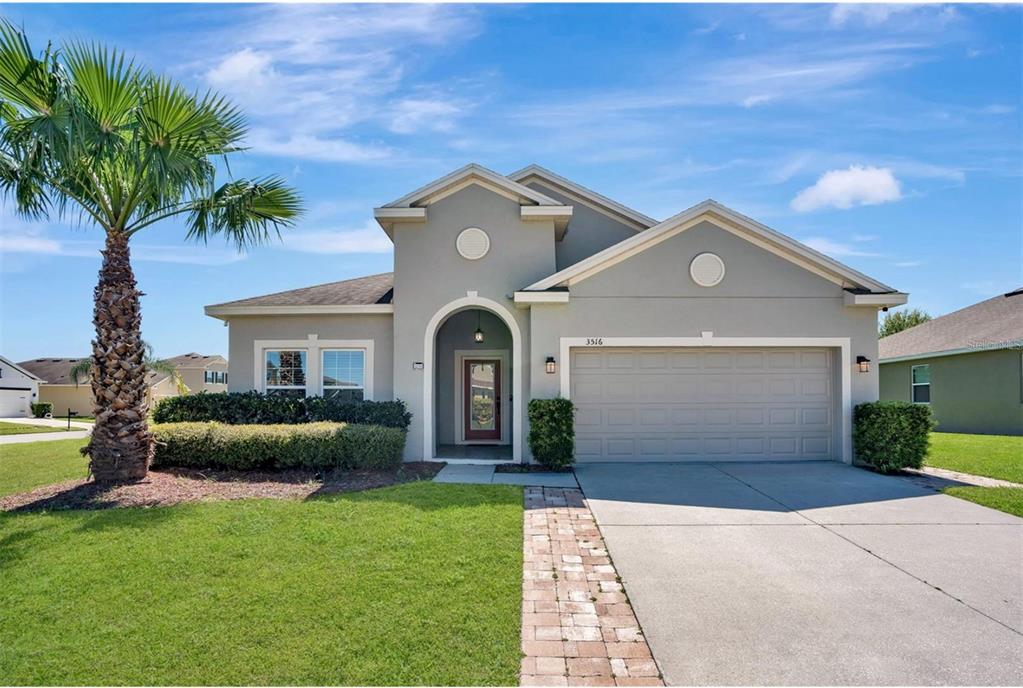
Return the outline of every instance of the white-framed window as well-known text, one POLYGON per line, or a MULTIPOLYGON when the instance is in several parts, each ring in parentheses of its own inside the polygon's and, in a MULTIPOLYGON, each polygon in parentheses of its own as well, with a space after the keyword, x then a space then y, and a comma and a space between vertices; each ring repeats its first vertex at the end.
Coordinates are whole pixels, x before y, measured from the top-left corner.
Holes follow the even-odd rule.
POLYGON ((306 396, 307 374, 308 368, 307 351, 299 349, 267 349, 264 353, 264 373, 265 389, 267 394, 290 396, 300 398, 306 396))
POLYGON ((931 399, 930 396, 930 372, 928 363, 921 365, 915 365, 911 367, 911 399, 913 403, 920 403, 929 404, 931 399))
POLYGON ((336 398, 342 401, 362 401, 365 396, 366 364, 366 352, 362 349, 321 349, 321 361, 322 395, 326 398, 336 398))

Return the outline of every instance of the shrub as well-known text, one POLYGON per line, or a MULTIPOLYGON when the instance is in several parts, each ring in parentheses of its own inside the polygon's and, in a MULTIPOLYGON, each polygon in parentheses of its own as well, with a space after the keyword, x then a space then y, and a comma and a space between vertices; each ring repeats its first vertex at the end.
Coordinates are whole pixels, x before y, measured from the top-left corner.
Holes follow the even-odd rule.
POLYGON ((292 424, 325 421, 378 425, 396 428, 407 429, 412 418, 403 401, 342 401, 320 397, 298 398, 262 394, 257 392, 233 393, 202 393, 165 398, 159 402, 153 414, 156 423, 201 422, 213 421, 233 425, 264 424, 292 424))
POLYGON ((530 424, 529 445, 534 458, 540 464, 553 469, 562 469, 572 464, 574 460, 574 406, 570 400, 561 398, 553 399, 533 399, 528 404, 528 416, 530 424))
POLYGON ((928 452, 929 435, 935 424, 929 406, 904 402, 881 401, 860 404, 855 407, 853 422, 853 439, 858 459, 885 474, 905 468, 920 468, 928 452))
POLYGON ((50 402, 37 402, 29 404, 32 413, 35 418, 45 418, 48 414, 52 415, 53 404, 50 402))
POLYGON ((158 423, 151 426, 157 441, 153 467, 170 466, 233 469, 276 469, 299 468, 328 469, 383 469, 395 467, 401 463, 406 433, 403 429, 379 426, 321 422, 299 424, 253 425, 229 425, 213 422, 158 423))

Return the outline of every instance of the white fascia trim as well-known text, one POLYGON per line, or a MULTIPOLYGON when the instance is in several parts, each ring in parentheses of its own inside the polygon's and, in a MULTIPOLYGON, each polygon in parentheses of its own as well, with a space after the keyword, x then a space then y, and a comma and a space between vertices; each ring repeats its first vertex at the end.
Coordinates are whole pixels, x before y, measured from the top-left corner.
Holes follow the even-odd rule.
POLYGON ((523 184, 534 178, 553 187, 562 194, 618 221, 622 221, 639 232, 658 224, 658 221, 540 166, 534 164, 508 175, 510 179, 523 184))
POLYGON ((559 304, 568 303, 570 299, 570 295, 568 291, 546 291, 542 292, 520 291, 516 291, 513 295, 513 299, 516 304, 550 303, 559 304))
POLYGON ((853 307, 891 307, 903 305, 908 302, 908 294, 899 292, 886 293, 855 294, 846 292, 844 296, 844 302, 846 306, 853 307))
POLYGON ((815 347, 839 349, 841 360, 841 460, 850 465, 853 459, 851 382, 852 378, 851 338, 791 337, 712 337, 602 337, 599 345, 591 344, 597 338, 581 337, 560 337, 560 396, 570 399, 570 372, 571 368, 570 349, 575 348, 640 347, 728 347, 732 348, 747 347, 815 347))
POLYGON ((843 287, 851 285, 863 287, 879 292, 894 292, 895 290, 736 212, 712 200, 707 200, 647 230, 614 245, 555 274, 528 286, 527 290, 542 290, 565 284, 572 285, 676 235, 706 220, 843 287))
POLYGON ((884 364, 915 360, 928 359, 950 356, 960 355, 1007 349, 1023 349, 1023 340, 1014 341, 983 345, 917 354, 883 358, 879 357, 879 364, 884 364))
POLYGON ((265 315, 354 314, 393 314, 394 310, 393 304, 360 304, 356 305, 305 305, 283 306, 207 306, 204 310, 205 314, 214 318, 225 319, 230 316, 265 315))
POLYGON ((365 400, 374 400, 374 340, 320 340, 316 334, 309 334, 305 340, 254 340, 254 368, 253 389, 265 394, 264 351, 268 350, 291 349, 307 351, 307 372, 306 396, 322 396, 321 354, 323 350, 336 349, 364 349, 364 371, 363 392, 365 400))
POLYGON ((25 376, 35 381, 43 382, 43 380, 30 372, 4 357, 0 356, 0 361, 25 376))
POLYGON ((374 208, 374 217, 378 223, 388 236, 393 242, 393 228, 396 223, 410 224, 425 223, 427 219, 427 212, 426 208, 374 208))
POLYGON ((389 203, 385 207, 396 208, 413 206, 437 200, 437 196, 447 189, 464 181, 470 181, 474 178, 485 182, 539 205, 559 206, 562 204, 539 192, 475 163, 471 163, 389 203))

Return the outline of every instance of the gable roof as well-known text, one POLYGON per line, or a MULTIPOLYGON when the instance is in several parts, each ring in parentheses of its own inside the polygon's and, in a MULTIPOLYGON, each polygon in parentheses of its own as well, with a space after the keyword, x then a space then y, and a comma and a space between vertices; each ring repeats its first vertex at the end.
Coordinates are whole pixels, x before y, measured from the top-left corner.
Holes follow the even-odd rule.
POLYGON ((561 206, 561 203, 537 191, 475 163, 470 163, 405 195, 383 206, 385 208, 398 208, 423 207, 456 190, 473 183, 478 183, 515 198, 521 203, 529 205, 550 206, 561 206))
POLYGON ((995 349, 1023 347, 1023 288, 992 298, 921 324, 879 340, 879 357, 882 362, 967 353, 995 349))
POLYGON ((238 315, 324 313, 392 313, 394 272, 387 272, 374 275, 307 287, 206 306, 205 314, 215 317, 238 315))
POLYGON ((712 200, 708 199, 646 230, 624 240, 596 254, 527 287, 524 291, 540 291, 558 287, 570 286, 647 249, 705 220, 710 222, 844 287, 869 290, 870 293, 898 295, 904 304, 904 296, 893 289, 809 247, 712 200))
MULTIPOLYGON (((74 385, 76 381, 71 378, 71 369, 83 358, 72 358, 46 357, 21 362, 17 364, 22 368, 31 372, 47 384, 54 385, 74 385)), ((146 373, 146 383, 151 386, 157 384, 171 376, 167 373, 155 371, 151 371, 146 373)), ((88 380, 79 380, 79 386, 88 386, 88 380)))
POLYGON ((1 362, 30 378, 41 382, 45 381, 32 372, 2 356, 0 356, 0 362, 1 362))
POLYGON ((227 363, 227 361, 223 356, 217 355, 204 355, 193 352, 184 354, 163 360, 176 368, 205 368, 214 363, 227 363))
POLYGON ((549 186, 574 201, 588 206, 639 231, 657 225, 658 221, 536 164, 533 164, 506 176, 511 180, 523 184, 535 180, 549 186))

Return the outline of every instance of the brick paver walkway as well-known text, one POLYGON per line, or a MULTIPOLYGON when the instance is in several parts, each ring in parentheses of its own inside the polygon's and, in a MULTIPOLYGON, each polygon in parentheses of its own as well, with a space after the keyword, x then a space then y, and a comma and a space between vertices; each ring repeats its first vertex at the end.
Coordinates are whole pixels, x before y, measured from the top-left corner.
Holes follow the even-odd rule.
POLYGON ((580 490, 530 487, 525 490, 522 646, 523 656, 519 684, 526 686, 663 686, 660 674, 608 554, 598 528, 580 490))

